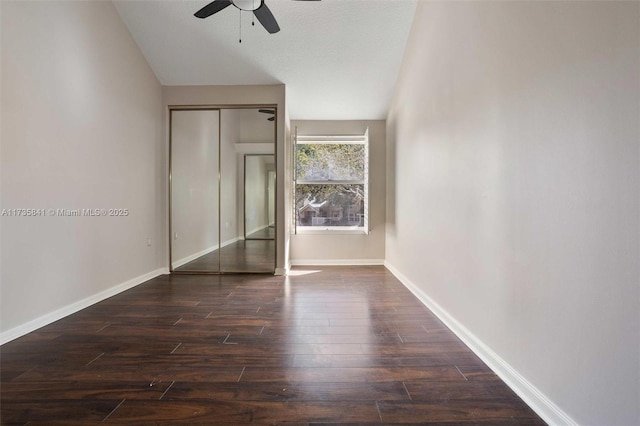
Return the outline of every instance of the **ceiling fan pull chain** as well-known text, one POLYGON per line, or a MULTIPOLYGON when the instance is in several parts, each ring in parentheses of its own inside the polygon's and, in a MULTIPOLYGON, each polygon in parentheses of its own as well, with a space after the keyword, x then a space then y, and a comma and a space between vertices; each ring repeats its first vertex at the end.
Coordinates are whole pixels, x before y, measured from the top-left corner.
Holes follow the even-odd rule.
MULTIPOLYGON (((255 26, 255 15, 256 14, 252 13, 252 26, 255 26)), ((255 11, 256 7, 255 9, 255 0, 253 0, 253 10, 255 11)))
POLYGON ((242 10, 239 9, 239 43, 242 43, 242 10))

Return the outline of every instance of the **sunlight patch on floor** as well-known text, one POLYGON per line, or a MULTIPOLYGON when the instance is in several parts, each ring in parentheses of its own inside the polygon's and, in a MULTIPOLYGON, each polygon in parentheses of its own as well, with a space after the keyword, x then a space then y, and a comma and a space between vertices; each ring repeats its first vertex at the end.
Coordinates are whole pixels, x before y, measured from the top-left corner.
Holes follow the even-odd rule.
POLYGON ((319 273, 323 271, 320 270, 289 270, 287 274, 289 276, 302 276, 311 274, 315 273, 319 273))

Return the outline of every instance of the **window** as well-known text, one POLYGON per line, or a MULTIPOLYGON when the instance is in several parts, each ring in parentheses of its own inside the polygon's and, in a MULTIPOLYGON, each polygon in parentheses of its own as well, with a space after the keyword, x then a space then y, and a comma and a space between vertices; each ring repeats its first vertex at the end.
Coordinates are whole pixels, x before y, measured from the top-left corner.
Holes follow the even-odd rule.
POLYGON ((345 231, 368 232, 368 132, 359 136, 297 136, 295 144, 295 191, 294 214, 296 231, 345 231))

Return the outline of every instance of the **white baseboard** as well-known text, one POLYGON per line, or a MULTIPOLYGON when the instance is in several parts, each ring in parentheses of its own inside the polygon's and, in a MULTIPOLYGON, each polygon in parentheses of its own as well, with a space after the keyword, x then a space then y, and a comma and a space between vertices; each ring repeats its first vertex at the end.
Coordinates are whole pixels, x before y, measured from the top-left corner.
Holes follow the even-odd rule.
POLYGON ((430 310, 479 357, 486 364, 526 403, 546 422, 551 425, 562 425, 573 426, 578 424, 523 376, 469 330, 452 316, 443 308, 400 272, 385 260, 384 265, 391 272, 430 310))
POLYGON ((284 268, 276 268, 274 274, 274 275, 279 276, 287 276, 292 266, 290 262, 287 262, 284 268))
POLYGON ((225 247, 238 241, 242 239, 240 238, 242 237, 239 236, 235 237, 226 241, 222 242, 222 247, 225 247))
POLYGON ((216 245, 192 254, 188 256, 182 258, 172 263, 172 268, 175 269, 180 267, 198 258, 214 251, 218 249, 218 245, 216 245))
POLYGON ((44 315, 28 322, 8 330, 0 334, 0 344, 4 344, 56 321, 79 311, 92 305, 136 286, 142 283, 161 275, 170 273, 167 268, 161 268, 140 276, 139 276, 93 295, 44 315))
POLYGON ((250 235, 252 234, 269 228, 269 225, 262 225, 246 232, 246 235, 250 235))
POLYGON ((289 263, 293 266, 360 266, 383 265, 386 263, 383 259, 294 259, 289 263))
MULTIPOLYGON (((174 270, 198 258, 219 249, 219 246, 217 244, 198 252, 191 255, 187 256, 172 263, 172 267, 174 270)), ((221 246, 224 247, 236 242, 240 240, 240 237, 236 237, 222 243, 221 246)))

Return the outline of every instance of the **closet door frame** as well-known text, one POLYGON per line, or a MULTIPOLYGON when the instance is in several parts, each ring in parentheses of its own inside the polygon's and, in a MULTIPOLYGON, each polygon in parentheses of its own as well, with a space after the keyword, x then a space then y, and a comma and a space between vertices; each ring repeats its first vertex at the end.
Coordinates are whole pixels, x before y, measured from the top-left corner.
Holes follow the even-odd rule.
POLYGON ((168 258, 170 274, 195 275, 251 274, 267 274, 272 275, 276 273, 278 246, 279 246, 277 221, 279 209, 277 201, 278 197, 278 186, 275 187, 275 194, 276 204, 274 210, 275 220, 275 234, 273 260, 273 270, 268 272, 238 271, 229 272, 222 270, 221 259, 219 255, 217 271, 178 271, 173 269, 172 262, 172 176, 172 121, 173 111, 218 111, 219 116, 218 137, 218 231, 218 249, 220 251, 222 218, 221 217, 221 174, 220 170, 221 164, 221 142, 222 128, 221 111, 225 109, 272 109, 274 112, 274 139, 273 146, 276 174, 276 183, 278 179, 277 171, 278 169, 278 145, 277 141, 278 131, 278 108, 277 104, 225 104, 221 105, 168 105, 169 116, 167 133, 168 132, 168 209, 168 258))

